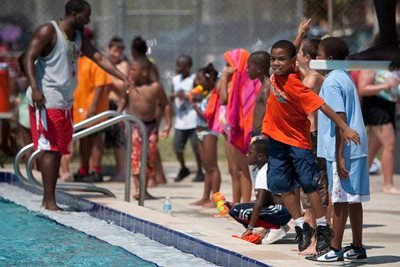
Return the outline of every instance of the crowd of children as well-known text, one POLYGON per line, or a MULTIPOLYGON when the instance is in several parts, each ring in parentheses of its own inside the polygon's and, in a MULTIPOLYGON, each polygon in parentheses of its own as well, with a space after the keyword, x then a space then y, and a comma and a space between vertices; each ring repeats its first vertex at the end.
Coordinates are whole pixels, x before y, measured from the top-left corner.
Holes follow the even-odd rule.
MULTIPOLYGON (((309 21, 300 24, 299 34, 293 42, 285 40, 278 41, 272 46, 270 55, 264 51, 256 52, 252 54, 240 49, 225 52, 226 67, 217 84, 219 122, 223 125, 219 132, 226 137, 228 165, 233 164, 236 170, 229 166, 229 170, 232 177, 233 203, 226 203, 230 210, 229 214, 246 228, 241 238, 257 244, 262 238, 265 243, 273 243, 285 236, 288 229, 287 224, 291 218, 294 220, 298 249, 308 260, 326 262, 349 260, 355 262, 364 262, 368 258, 362 243, 362 202, 369 201, 369 182, 366 133, 356 88, 348 73, 343 70, 336 70, 321 74, 310 69, 308 64, 311 59, 342 60, 348 56, 348 48, 342 39, 331 37, 321 40, 299 40, 307 30, 309 21), (249 104, 252 112, 261 107, 256 105, 257 101, 266 103, 260 134, 253 115, 250 119, 253 133, 246 132, 246 124, 243 120, 245 112, 245 104, 249 104), (247 163, 254 165, 253 182, 256 193, 256 201, 251 204, 246 180, 248 168, 240 168, 247 153, 247 163), (352 245, 342 248, 342 241, 345 224, 349 215, 353 234, 352 245), (253 227, 262 227, 261 231, 257 234, 260 238, 254 238, 253 227), (303 207, 306 212, 304 217, 300 204, 300 190, 303 207), (247 102, 242 101, 243 91, 247 93, 247 102), (250 79, 261 83, 247 83, 250 79), (270 66, 273 72, 271 78, 269 72, 270 66), (330 198, 333 207, 328 206, 330 198), (247 75, 242 75, 245 68, 247 75)), ((211 109, 217 111, 215 105, 208 99, 212 96, 205 96, 211 109)), ((208 198, 210 190, 206 186, 204 196, 199 202, 208 198)), ((196 109, 203 120, 206 113, 201 109, 196 109)), ((216 118, 209 120, 209 130, 216 118)), ((203 74, 197 80, 204 80, 203 74)))

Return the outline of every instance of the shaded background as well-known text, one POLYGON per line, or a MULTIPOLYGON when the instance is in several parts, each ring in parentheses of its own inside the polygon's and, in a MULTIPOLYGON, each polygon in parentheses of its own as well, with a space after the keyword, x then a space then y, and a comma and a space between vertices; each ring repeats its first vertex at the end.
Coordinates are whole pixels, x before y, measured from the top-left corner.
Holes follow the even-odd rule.
MULTIPOLYGON (((222 55, 227 49, 241 47, 253 51, 263 49, 269 51, 271 44, 280 39, 294 39, 299 21, 305 17, 312 17, 312 28, 309 35, 320 37, 328 34, 344 38, 350 47, 351 52, 355 52, 368 46, 376 26, 376 19, 372 1, 368 0, 244 0, 88 0, 92 7, 91 27, 96 33, 96 44, 99 49, 105 49, 110 39, 115 36, 123 37, 126 47, 126 55, 130 59, 130 44, 134 36, 140 35, 147 40, 149 47, 148 54, 157 62, 166 89, 170 89, 170 80, 174 73, 175 60, 179 54, 190 54, 194 60, 194 70, 212 61, 220 71, 224 65, 222 55)), ((19 52, 25 48, 34 29, 47 20, 63 18, 65 0, 2 0, 2 7, 0 11, 0 39, 2 43, 0 51, 4 57, 4 52, 19 52)))

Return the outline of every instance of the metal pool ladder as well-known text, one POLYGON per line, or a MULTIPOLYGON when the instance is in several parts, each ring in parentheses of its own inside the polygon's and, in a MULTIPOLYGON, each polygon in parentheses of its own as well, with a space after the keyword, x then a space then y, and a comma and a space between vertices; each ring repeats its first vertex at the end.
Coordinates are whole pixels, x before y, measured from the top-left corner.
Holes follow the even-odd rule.
MULTIPOLYGON (((147 134, 145 126, 143 122, 137 118, 131 115, 124 115, 118 112, 109 110, 94 116, 73 126, 74 128, 73 140, 77 140, 116 124, 122 122, 125 124, 126 132, 126 139, 127 143, 126 147, 125 170, 125 189, 124 200, 130 203, 131 173, 131 142, 132 134, 131 123, 135 123, 141 129, 142 144, 142 148, 140 169, 139 202, 140 207, 144 205, 147 156, 147 134), (103 120, 108 117, 108 119, 86 129, 83 129, 88 125, 98 121, 103 120)), ((23 184, 32 185, 42 189, 43 187, 42 183, 35 178, 32 172, 32 167, 34 160, 40 155, 40 150, 36 150, 29 158, 26 165, 26 172, 28 177, 25 177, 20 170, 20 163, 24 154, 33 148, 33 144, 29 144, 21 149, 17 154, 13 163, 15 173, 17 177, 23 184)), ((115 198, 115 195, 110 191, 108 189, 96 186, 90 183, 66 182, 57 184, 57 189, 62 190, 70 190, 92 192, 98 192, 115 198)))

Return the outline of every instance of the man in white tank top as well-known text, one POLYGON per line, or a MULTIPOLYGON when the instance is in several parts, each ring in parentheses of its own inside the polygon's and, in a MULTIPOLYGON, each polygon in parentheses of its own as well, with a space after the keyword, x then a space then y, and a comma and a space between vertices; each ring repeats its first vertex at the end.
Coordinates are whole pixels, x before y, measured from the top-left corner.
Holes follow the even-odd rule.
POLYGON ((81 52, 110 74, 125 82, 127 86, 131 84, 126 76, 116 69, 112 63, 92 46, 89 39, 81 34, 85 25, 90 22, 91 8, 85 0, 69 0, 65 6, 65 15, 63 19, 43 24, 36 30, 28 47, 25 59, 25 67, 30 86, 27 91, 27 96, 30 106, 29 106, 31 130, 35 148, 43 151, 40 157, 40 165, 44 188, 42 206, 50 210, 59 210, 55 198, 55 191, 59 170, 61 155, 69 153, 68 148, 72 139, 73 129, 71 111, 73 100, 73 95, 77 80, 77 60, 81 52))

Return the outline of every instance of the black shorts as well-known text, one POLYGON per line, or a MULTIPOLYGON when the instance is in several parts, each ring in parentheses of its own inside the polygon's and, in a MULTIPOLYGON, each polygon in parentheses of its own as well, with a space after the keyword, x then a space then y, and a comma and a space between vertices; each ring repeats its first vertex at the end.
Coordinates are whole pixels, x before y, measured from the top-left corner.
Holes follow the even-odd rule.
POLYGON ((395 127, 396 102, 392 102, 387 100, 382 99, 381 97, 375 96, 370 96, 366 97, 363 97, 363 102, 362 106, 364 123, 367 125, 376 126, 385 124, 390 123, 395 127))
MULTIPOLYGON (((123 129, 120 124, 115 124, 105 129, 105 143, 106 147, 116 148, 120 148, 125 147, 126 141, 126 137, 123 129)), ((113 101, 109 100, 109 106, 110 110, 117 110, 117 103, 113 101)))
POLYGON ((175 129, 175 132, 173 144, 173 148, 175 153, 180 153, 184 151, 186 143, 190 139, 193 151, 196 153, 198 152, 198 140, 196 132, 196 129, 181 130, 175 129))

